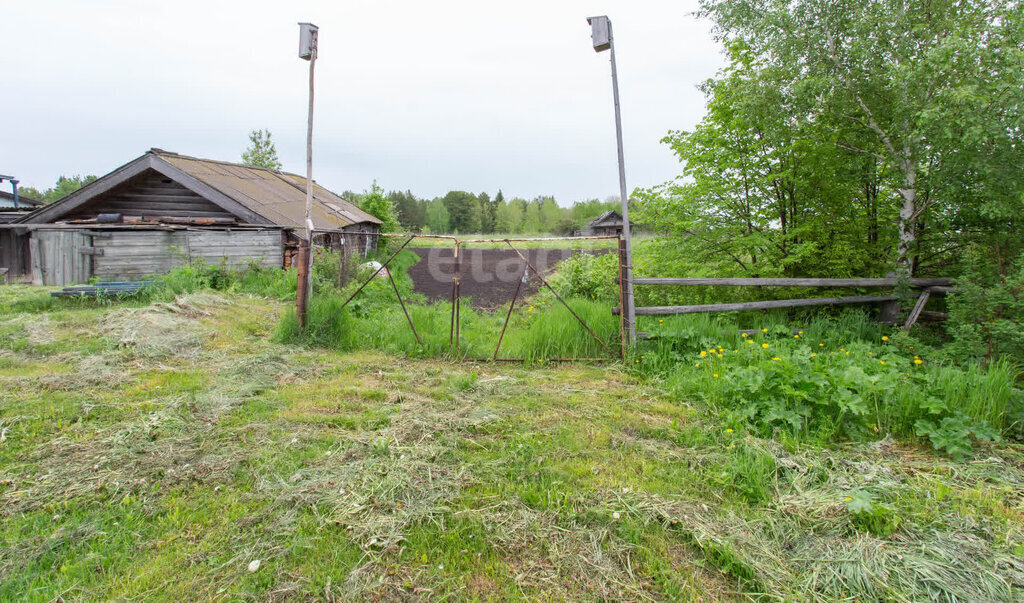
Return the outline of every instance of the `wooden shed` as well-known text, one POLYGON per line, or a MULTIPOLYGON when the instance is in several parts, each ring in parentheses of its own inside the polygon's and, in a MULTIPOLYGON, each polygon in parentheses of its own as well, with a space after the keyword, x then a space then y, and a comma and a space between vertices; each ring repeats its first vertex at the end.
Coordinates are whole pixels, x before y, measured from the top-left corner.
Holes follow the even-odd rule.
POLYGON ((623 227, 623 220, 621 214, 613 210, 609 210, 588 223, 585 234, 593 236, 611 236, 621 234, 623 227))
MULTIPOLYGON (((84 282, 93 276, 105 280, 132 279, 162 273, 195 258, 236 268, 255 261, 267 266, 288 267, 305 231, 305 178, 294 174, 224 162, 189 157, 154 149, 60 200, 0 228, 11 231, 11 236, 23 239, 28 249, 28 271, 34 283, 59 286, 84 282)), ((314 182, 313 226, 314 242, 364 253, 375 247, 380 221, 314 182)), ((9 272, 16 277, 26 271, 12 265, 9 272)))

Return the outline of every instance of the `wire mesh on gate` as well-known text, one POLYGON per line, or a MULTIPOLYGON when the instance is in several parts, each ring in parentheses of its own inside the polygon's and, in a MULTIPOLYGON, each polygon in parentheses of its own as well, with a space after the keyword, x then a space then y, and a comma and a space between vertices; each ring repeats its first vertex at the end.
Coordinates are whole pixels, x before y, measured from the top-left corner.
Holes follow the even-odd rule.
MULTIPOLYGON (((612 359, 612 350, 579 315, 547 280, 514 243, 530 243, 552 241, 614 240, 618 242, 616 253, 618 264, 618 275, 622 274, 622 238, 618 235, 604 235, 561 237, 460 239, 450 235, 405 234, 333 231, 317 231, 314 240, 319 236, 323 237, 318 243, 332 249, 341 250, 342 265, 339 273, 346 273, 346 264, 356 251, 360 251, 364 257, 369 251, 372 240, 372 248, 376 250, 378 237, 405 239, 403 243, 322 323, 320 327, 337 318, 341 311, 382 271, 386 273, 417 343, 423 344, 389 268, 392 261, 415 239, 434 239, 451 241, 453 246, 453 267, 451 297, 452 308, 449 324, 449 348, 457 355, 460 348, 462 258, 461 249, 464 244, 506 244, 524 264, 524 269, 509 305, 493 354, 489 357, 465 359, 477 361, 520 362, 527 359, 500 357, 500 349, 518 298, 523 287, 534 275, 569 312, 582 328, 609 353, 609 357, 550 357, 539 360, 558 362, 589 361, 602 361, 612 359)), ((620 341, 625 341, 624 324, 620 319, 620 341)), ((618 280, 620 304, 622 296, 622 278, 618 280)), ((624 358, 625 350, 624 342, 619 357, 624 358)))

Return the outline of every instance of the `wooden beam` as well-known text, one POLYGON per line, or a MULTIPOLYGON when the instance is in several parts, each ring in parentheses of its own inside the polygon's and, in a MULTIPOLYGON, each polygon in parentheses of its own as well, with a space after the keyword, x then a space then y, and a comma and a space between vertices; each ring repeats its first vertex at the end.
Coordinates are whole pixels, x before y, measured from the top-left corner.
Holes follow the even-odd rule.
MULTIPOLYGON (((847 304, 877 303, 895 300, 897 296, 891 295, 880 295, 876 296, 857 296, 822 298, 811 298, 735 303, 680 306, 653 306, 636 308, 636 315, 661 315, 724 312, 813 306, 847 304)), ((614 306, 611 312, 617 316, 621 309, 614 306)))
POLYGON ((908 317, 904 326, 904 331, 909 332, 914 323, 917 321, 927 302, 930 296, 931 292, 930 288, 925 288, 921 293, 914 307, 908 317))
MULTIPOLYGON (((898 279, 892 277, 878 278, 674 278, 652 277, 634 277, 634 283, 638 285, 708 286, 782 286, 805 287, 892 287, 896 285, 898 279)), ((948 278, 911 278, 911 285, 915 287, 947 286, 952 285, 954 279, 948 278)))

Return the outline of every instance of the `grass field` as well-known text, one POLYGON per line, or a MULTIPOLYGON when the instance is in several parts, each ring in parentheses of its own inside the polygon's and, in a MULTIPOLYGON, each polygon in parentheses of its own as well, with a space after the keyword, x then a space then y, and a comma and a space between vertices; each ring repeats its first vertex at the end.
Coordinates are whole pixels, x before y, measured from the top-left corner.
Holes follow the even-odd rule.
POLYGON ((760 437, 730 427, 705 403, 676 396, 658 379, 617 363, 595 366, 502 366, 282 345, 272 338, 285 304, 256 297, 200 292, 153 304, 33 303, 39 289, 9 286, 0 293, 0 600, 109 599, 324 599, 823 600, 1018 600, 1024 597, 1024 450, 1017 444, 979 443, 970 459, 957 463, 927 447, 878 435, 876 442, 824 447, 760 437))

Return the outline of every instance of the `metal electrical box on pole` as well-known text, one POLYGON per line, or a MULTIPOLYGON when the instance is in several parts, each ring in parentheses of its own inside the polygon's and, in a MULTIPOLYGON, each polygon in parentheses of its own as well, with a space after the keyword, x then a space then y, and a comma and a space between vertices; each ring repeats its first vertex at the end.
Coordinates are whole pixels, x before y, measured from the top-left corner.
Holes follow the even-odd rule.
POLYGON ((622 236, 625 243, 624 255, 622 315, 624 319, 624 334, 631 346, 636 340, 636 332, 634 294, 632 270, 631 228, 629 216, 628 199, 625 176, 621 118, 615 52, 611 21, 606 15, 586 18, 592 29, 592 41, 595 52, 610 50, 610 57, 616 131, 621 211, 623 222, 622 236))

